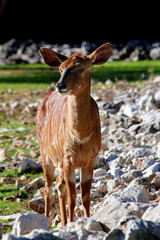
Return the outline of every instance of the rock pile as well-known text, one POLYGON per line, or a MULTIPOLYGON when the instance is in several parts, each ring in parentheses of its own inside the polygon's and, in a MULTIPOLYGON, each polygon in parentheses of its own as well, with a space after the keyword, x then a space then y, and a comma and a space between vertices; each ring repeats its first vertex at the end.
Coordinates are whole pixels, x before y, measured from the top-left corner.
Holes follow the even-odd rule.
MULTIPOLYGON (((72 239, 76 240, 81 239, 112 240, 134 240, 139 239, 143 240, 160 239, 160 113, 159 109, 160 105, 160 75, 149 80, 142 89, 141 85, 131 86, 126 82, 118 82, 111 88, 104 87, 98 90, 92 88, 92 95, 96 100, 99 107, 99 111, 101 120, 102 146, 98 158, 96 159, 91 192, 91 217, 87 219, 83 217, 83 211, 80 198, 80 171, 76 170, 77 205, 75 211, 75 223, 68 223, 64 228, 58 227, 50 232, 47 228, 48 219, 36 213, 37 225, 31 224, 35 217, 35 213, 20 214, 17 218, 11 234, 3 235, 3 240, 32 239, 72 239), (30 225, 26 225, 26 221, 30 221, 30 225), (41 226, 42 220, 44 224, 42 228, 41 226)), ((44 184, 43 178, 32 182, 24 187, 29 191, 35 187, 40 189, 38 195, 34 196, 34 201, 30 200, 30 207, 36 211, 39 209, 44 212, 44 201, 42 191, 44 184)), ((54 191, 52 205, 52 226, 57 225, 60 221, 58 218, 59 213, 57 210, 58 202, 56 197, 56 187, 52 187, 54 191)))
MULTIPOLYGON (((96 44, 84 41, 80 44, 71 45, 69 44, 57 45, 59 44, 50 44, 43 41, 38 43, 32 42, 34 41, 30 39, 26 40, 13 39, 1 45, 0 46, 0 65, 8 64, 29 63, 31 64, 40 62, 40 57, 38 51, 43 46, 50 48, 67 56, 71 55, 75 52, 81 52, 85 54, 89 54, 98 47, 96 44)), ((160 59, 160 41, 150 43, 145 40, 132 40, 124 44, 113 44, 113 49, 112 54, 109 61, 122 60, 129 60, 134 61, 148 59, 160 59)))

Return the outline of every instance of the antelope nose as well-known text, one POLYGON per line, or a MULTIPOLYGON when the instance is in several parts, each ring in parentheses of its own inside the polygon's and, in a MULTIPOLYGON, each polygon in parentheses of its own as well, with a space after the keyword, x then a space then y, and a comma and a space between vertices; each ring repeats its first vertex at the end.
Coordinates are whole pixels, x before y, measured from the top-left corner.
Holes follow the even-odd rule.
POLYGON ((56 85, 56 89, 59 91, 63 90, 61 89, 66 89, 66 85, 65 82, 58 82, 56 85))

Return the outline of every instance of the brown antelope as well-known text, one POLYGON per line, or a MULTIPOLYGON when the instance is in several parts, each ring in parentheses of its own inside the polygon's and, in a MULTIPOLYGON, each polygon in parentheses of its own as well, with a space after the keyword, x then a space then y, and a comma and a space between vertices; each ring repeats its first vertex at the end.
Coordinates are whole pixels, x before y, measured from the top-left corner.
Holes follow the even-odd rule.
POLYGON ((45 200, 45 215, 49 218, 50 209, 50 205, 52 194, 52 184, 54 175, 55 167, 59 167, 60 171, 59 175, 56 180, 61 216, 61 223, 63 227, 67 223, 66 206, 66 189, 68 194, 69 219, 72 223, 74 216, 74 209, 76 204, 75 171, 76 168, 81 168, 81 195, 85 218, 90 216, 90 192, 93 174, 94 160, 100 148, 101 140, 100 122, 97 104, 90 95, 90 88, 91 80, 89 72, 93 65, 98 64, 102 64, 106 62, 110 56, 112 47, 108 42, 100 47, 91 54, 87 56, 81 53, 75 53, 68 57, 65 56, 46 48, 41 48, 40 53, 43 58, 45 63, 51 67, 59 67, 61 76, 56 86, 56 90, 50 90, 38 108, 37 115, 37 131, 40 143, 40 147, 43 164, 43 169, 46 181, 44 194, 45 200))

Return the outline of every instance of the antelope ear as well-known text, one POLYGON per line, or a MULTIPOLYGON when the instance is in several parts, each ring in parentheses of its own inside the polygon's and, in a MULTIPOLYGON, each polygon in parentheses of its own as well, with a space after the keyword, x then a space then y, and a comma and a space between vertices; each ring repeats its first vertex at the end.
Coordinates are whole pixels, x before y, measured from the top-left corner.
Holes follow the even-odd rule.
POLYGON ((67 57, 58 53, 57 53, 54 51, 50 49, 46 48, 41 48, 39 51, 39 52, 43 59, 46 64, 51 67, 59 67, 61 63, 68 59, 67 57))
POLYGON ((89 55, 89 57, 92 61, 92 64, 95 65, 100 65, 105 63, 109 58, 111 54, 112 49, 112 45, 109 43, 108 43, 101 45, 101 46, 94 51, 94 52, 89 55))

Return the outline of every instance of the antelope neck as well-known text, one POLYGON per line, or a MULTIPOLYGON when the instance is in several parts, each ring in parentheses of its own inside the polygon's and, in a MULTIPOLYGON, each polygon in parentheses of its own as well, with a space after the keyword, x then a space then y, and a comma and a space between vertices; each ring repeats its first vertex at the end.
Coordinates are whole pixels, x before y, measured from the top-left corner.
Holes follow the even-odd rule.
POLYGON ((68 124, 68 128, 73 137, 80 139, 78 140, 82 140, 91 135, 92 131, 91 118, 91 109, 90 90, 90 82, 89 85, 84 91, 81 95, 77 96, 76 95, 72 95, 68 96, 68 109, 67 107, 68 113, 68 121, 67 119, 68 124))

